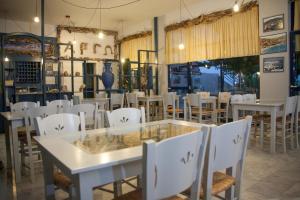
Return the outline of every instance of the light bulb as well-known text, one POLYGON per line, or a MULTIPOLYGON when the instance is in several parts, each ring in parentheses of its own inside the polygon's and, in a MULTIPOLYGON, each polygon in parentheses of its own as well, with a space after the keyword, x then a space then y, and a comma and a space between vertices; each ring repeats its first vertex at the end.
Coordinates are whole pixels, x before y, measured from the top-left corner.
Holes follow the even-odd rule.
POLYGON ((9 58, 6 56, 4 59, 5 62, 9 62, 9 58))
POLYGON ((98 34, 98 38, 101 39, 105 38, 104 37, 104 34, 101 30, 98 34))
POLYGON ((233 7, 233 11, 235 12, 239 12, 240 8, 237 2, 236 1, 233 7))
POLYGON ((205 64, 205 68, 208 68, 208 66, 209 65, 205 64))
POLYGON ((39 17, 37 16, 34 17, 34 22, 37 23, 41 22, 40 21, 39 17))
POLYGON ((255 73, 259 76, 260 76, 260 72, 255 73))
POLYGON ((72 42, 73 45, 76 45, 77 43, 78 42, 74 39, 72 42))
POLYGON ((125 63, 125 59, 123 58, 121 58, 121 63, 125 63))
POLYGON ((179 47, 180 50, 183 50, 185 47, 183 43, 180 43, 178 47, 179 47))

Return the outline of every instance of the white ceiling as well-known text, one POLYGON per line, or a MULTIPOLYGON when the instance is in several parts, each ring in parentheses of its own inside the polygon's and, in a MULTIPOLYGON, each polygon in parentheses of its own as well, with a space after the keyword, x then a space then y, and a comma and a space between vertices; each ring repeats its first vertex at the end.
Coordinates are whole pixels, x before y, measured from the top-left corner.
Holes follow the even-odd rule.
MULTIPOLYGON (((134 23, 141 22, 145 20, 153 18, 155 16, 159 16, 179 10, 179 0, 141 0, 135 3, 124 7, 107 10, 102 10, 102 26, 106 29, 118 30, 122 20, 128 23, 134 23)), ((82 6, 96 8, 99 0, 45 0, 45 18, 46 24, 51 24, 55 25, 62 24, 66 24, 65 15, 70 15, 73 22, 78 26, 99 27, 99 11, 96 12, 92 9, 77 8, 64 2, 67 1, 82 6)), ((8 19, 26 21, 31 21, 35 13, 35 0, 0 0, 0 14, 3 16, 5 12, 8 19)), ((215 1, 209 0, 184 0, 185 3, 190 10, 193 11, 193 16, 195 17, 202 13, 197 12, 206 12, 209 10, 230 8, 233 4, 235 0, 219 0, 215 1), (194 5, 198 5, 196 11, 194 5)), ((102 0, 102 7, 108 7, 127 3, 134 0, 102 0)), ((187 11, 185 9, 185 15, 188 15, 187 11)))

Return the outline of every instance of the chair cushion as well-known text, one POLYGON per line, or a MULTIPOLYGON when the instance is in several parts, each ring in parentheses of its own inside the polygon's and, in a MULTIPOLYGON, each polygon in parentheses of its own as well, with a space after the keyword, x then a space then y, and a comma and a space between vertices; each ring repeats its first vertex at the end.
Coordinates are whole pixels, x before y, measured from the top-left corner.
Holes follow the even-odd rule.
MULTIPOLYGON (((140 189, 133 191, 120 196, 121 197, 114 198, 114 200, 140 200, 144 199, 142 197, 142 190, 140 189)), ((167 198, 163 199, 165 200, 183 200, 188 198, 183 198, 178 196, 175 196, 167 198)))

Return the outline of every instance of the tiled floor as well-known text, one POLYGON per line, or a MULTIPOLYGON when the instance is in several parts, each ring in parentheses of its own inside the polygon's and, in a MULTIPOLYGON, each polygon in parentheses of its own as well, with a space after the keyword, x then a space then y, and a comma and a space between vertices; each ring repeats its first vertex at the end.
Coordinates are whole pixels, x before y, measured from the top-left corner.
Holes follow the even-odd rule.
MULTIPOLYGON (((242 188, 242 200, 300 200, 300 150, 290 150, 287 154, 277 153, 273 155, 269 154, 267 151, 255 146, 252 140, 247 154, 245 167, 245 171, 243 179, 244 180, 242 188)), ((23 177, 22 183, 17 185, 18 199, 23 200, 39 200, 44 199, 43 194, 44 193, 42 172, 39 172, 34 183, 31 183, 27 177, 23 177)), ((0 200, 8 200, 12 198, 7 196, 8 186, 6 178, 6 171, 4 170, 0 172, 0 200)), ((112 195, 101 191, 94 191, 94 199, 101 200, 101 199, 106 200, 112 199, 112 195)), ((0 135, 0 160, 5 160, 5 150, 4 146, 3 135, 0 135)), ((67 194, 58 190, 56 192, 56 199, 67 199, 67 194)), ((129 191, 130 187, 126 187, 122 190, 129 191)))

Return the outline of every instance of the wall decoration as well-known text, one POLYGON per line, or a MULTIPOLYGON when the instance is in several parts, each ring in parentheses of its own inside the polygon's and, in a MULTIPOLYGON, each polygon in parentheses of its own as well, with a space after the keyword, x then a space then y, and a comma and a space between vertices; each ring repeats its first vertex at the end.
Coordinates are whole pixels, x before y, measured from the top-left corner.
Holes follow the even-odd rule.
POLYGON ((279 34, 265 36, 261 36, 260 41, 261 50, 261 54, 270 54, 275 53, 286 52, 287 50, 287 33, 283 33, 279 34))
POLYGON ((108 48, 110 50, 110 54, 114 55, 113 54, 112 47, 110 45, 106 45, 105 47, 105 51, 104 55, 108 55, 107 50, 108 48))
POLYGON ((275 72, 283 72, 284 70, 284 57, 272 57, 270 58, 264 58, 263 61, 263 71, 264 73, 275 72))
POLYGON ((273 17, 268 17, 263 19, 263 32, 267 32, 274 31, 283 30, 284 28, 284 16, 282 13, 281 15, 271 16, 273 17))
MULTIPOLYGON (((108 59, 118 59, 118 48, 117 37, 118 33, 115 31, 106 30, 102 30, 105 36, 101 41, 98 37, 99 29, 95 28, 78 27, 58 25, 57 28, 57 38, 58 42, 63 43, 68 43, 73 41, 73 34, 76 33, 77 44, 73 45, 74 54, 73 55, 75 59, 84 59, 92 61, 92 60, 97 61, 102 61, 108 59), (106 46, 110 46, 111 50, 105 48, 106 46)), ((70 51, 64 52, 63 49, 60 52, 60 58, 70 58, 70 51)))
MULTIPOLYGON (((40 57, 41 55, 41 43, 38 39, 30 37, 22 36, 23 37, 19 37, 15 36, 17 37, 11 37, 6 40, 4 44, 5 53, 10 55, 14 55, 18 56, 19 55, 25 55, 35 57, 40 57)), ((46 39, 45 48, 45 53, 47 58, 54 57, 56 56, 55 48, 54 43, 49 40, 46 39)))

